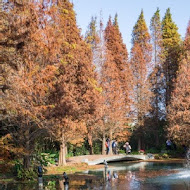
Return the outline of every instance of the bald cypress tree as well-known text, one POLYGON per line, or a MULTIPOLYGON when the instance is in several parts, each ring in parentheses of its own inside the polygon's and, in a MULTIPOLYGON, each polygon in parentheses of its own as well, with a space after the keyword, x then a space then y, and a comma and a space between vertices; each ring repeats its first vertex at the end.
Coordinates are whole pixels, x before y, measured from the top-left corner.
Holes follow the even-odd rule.
POLYGON ((115 63, 119 70, 122 71, 127 67, 128 58, 128 54, 126 46, 123 42, 123 40, 119 29, 118 18, 117 14, 116 13, 114 20, 112 24, 111 17, 109 19, 107 26, 105 30, 105 36, 106 46, 108 50, 112 53, 114 60, 115 63))
POLYGON ((49 8, 49 12, 42 8, 41 4, 34 1, 4 1, 0 10, 3 17, 1 23, 3 26, 0 31, 0 56, 3 74, 6 76, 5 85, 7 85, 7 89, 3 88, 1 95, 4 98, 0 109, 4 109, 4 117, 7 122, 4 123, 4 128, 9 134, 11 143, 14 143, 14 147, 19 147, 22 152, 19 152, 23 159, 23 165, 26 170, 30 167, 30 156, 34 153, 36 140, 43 135, 47 135, 47 127, 46 112, 49 108, 48 95, 55 77, 54 75, 56 70, 55 64, 59 62, 58 57, 60 46, 58 41, 61 37, 56 27, 52 23, 56 22, 54 15, 55 11, 49 8))
POLYGON ((149 80, 150 78, 151 88, 153 94, 151 102, 152 109, 151 110, 151 116, 152 120, 151 121, 151 126, 154 122, 154 127, 153 131, 156 138, 156 146, 160 145, 159 144, 159 133, 160 129, 159 125, 160 121, 165 115, 165 109, 163 109, 164 105, 164 90, 163 86, 164 82, 163 73, 163 69, 164 55, 163 48, 162 27, 160 17, 160 11, 158 8, 157 10, 154 14, 151 20, 150 27, 151 33, 151 37, 153 48, 153 57, 152 55, 153 70, 150 75, 149 80))
POLYGON ((128 54, 126 46, 123 42, 123 41, 120 30, 119 31, 118 16, 116 13, 114 20, 112 24, 111 17, 110 17, 106 28, 105 31, 105 40, 107 49, 109 50, 113 57, 114 61, 115 64, 118 70, 119 76, 123 91, 124 99, 125 103, 129 102, 129 95, 131 83, 130 85, 131 73, 131 71, 129 67, 128 58, 128 54))
POLYGON ((134 109, 134 114, 136 125, 138 141, 138 149, 144 148, 143 145, 143 130, 145 118, 146 114, 147 115, 150 108, 150 95, 151 97, 150 88, 150 84, 147 78, 148 76, 148 67, 150 66, 151 60, 152 49, 151 42, 151 38, 144 18, 144 14, 142 10, 141 13, 133 29, 132 36, 132 40, 131 61, 131 67, 133 75, 134 87, 133 95, 134 109))
POLYGON ((190 50, 190 22, 189 20, 186 32, 186 36, 184 42, 184 47, 185 51, 186 51, 190 50))
POLYGON ((190 81, 190 24, 189 22, 187 29, 186 38, 185 36, 184 45, 185 53, 183 57, 182 61, 180 61, 179 69, 177 73, 177 77, 176 82, 174 85, 174 91, 172 92, 171 101, 168 107, 168 121, 169 119, 168 135, 173 138, 174 141, 178 144, 189 146, 190 140, 190 87, 189 85, 190 81))
POLYGON ((123 141, 127 140, 130 136, 129 129, 128 131, 129 126, 128 125, 131 121, 130 117, 131 105, 132 101, 130 97, 132 93, 132 88, 133 84, 132 77, 132 72, 130 67, 128 55, 128 51, 126 45, 124 44, 122 36, 120 30, 118 20, 118 15, 116 12, 113 22, 113 24, 115 32, 115 47, 117 48, 115 52, 115 63, 116 63, 119 70, 119 76, 121 83, 122 87, 123 103, 123 108, 125 116, 124 118, 125 124, 124 126, 123 124, 123 132, 117 133, 118 138, 123 140, 123 141))
MULTIPOLYGON (((131 74, 128 62, 128 53, 126 47, 124 43, 119 29, 118 18, 117 14, 116 13, 113 23, 110 16, 107 25, 105 29, 105 44, 108 51, 108 52, 112 58, 112 62, 113 66, 111 67, 115 67, 115 72, 112 74, 119 77, 118 78, 117 86, 115 86, 115 92, 114 90, 115 96, 113 93, 112 96, 119 97, 119 98, 115 103, 119 102, 117 105, 117 109, 115 109, 116 114, 120 113, 120 117, 117 117, 118 121, 114 123, 119 123, 120 121, 120 127, 118 125, 114 124, 115 126, 115 130, 112 130, 112 133, 117 131, 121 127, 120 131, 124 126, 123 122, 128 120, 127 115, 129 113, 130 107, 130 102, 129 95, 131 88, 130 90, 130 85, 131 79, 130 81, 131 74), (115 95, 119 92, 121 92, 117 96, 115 95)), ((112 104, 114 104, 114 101, 115 100, 112 100, 112 104)), ((110 136, 112 135, 110 132, 110 136)))
POLYGON ((54 129, 53 131, 57 139, 60 143, 59 165, 65 165, 66 163, 65 153, 66 147, 66 143, 75 140, 76 143, 79 138, 83 139, 86 129, 84 122, 94 113, 95 109, 96 102, 95 97, 96 91, 96 80, 94 79, 94 75, 92 61, 92 54, 91 49, 81 37, 79 28, 77 27, 75 14, 73 8, 73 4, 66 0, 60 0, 57 5, 58 7, 59 25, 60 29, 63 33, 63 38, 60 57, 60 61, 57 72, 56 77, 56 82, 54 85, 54 89, 51 93, 50 99, 54 106, 51 112, 54 123, 54 129))

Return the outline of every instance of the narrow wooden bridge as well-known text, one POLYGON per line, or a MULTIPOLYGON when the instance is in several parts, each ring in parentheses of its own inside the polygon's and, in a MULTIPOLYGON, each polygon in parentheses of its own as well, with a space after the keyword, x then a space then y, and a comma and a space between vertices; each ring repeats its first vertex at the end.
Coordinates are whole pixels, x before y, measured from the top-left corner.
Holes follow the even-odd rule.
POLYGON ((107 163, 112 162, 127 161, 143 160, 145 160, 149 159, 147 155, 113 155, 113 156, 98 158, 99 159, 88 160, 87 158, 82 160, 82 162, 87 163, 89 165, 93 165, 102 164, 106 161, 107 163))

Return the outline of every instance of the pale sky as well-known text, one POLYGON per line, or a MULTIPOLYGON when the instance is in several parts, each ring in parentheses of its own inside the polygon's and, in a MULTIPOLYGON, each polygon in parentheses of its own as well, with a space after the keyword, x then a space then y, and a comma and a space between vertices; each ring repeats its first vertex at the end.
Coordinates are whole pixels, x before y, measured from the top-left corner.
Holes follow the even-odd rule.
POLYGON ((167 8, 169 7, 171 10, 173 20, 177 25, 179 29, 178 31, 183 38, 185 36, 186 30, 187 25, 190 18, 190 0, 71 0, 74 4, 74 9, 77 15, 77 24, 82 30, 82 34, 85 34, 86 31, 92 16, 96 16, 99 17, 101 10, 103 16, 104 26, 107 23, 109 15, 111 15, 113 19, 116 12, 118 15, 118 20, 120 29, 124 42, 126 45, 129 53, 131 46, 131 36, 133 27, 137 20, 142 9, 143 9, 146 23, 149 28, 151 18, 155 12, 158 6, 160 10, 161 19, 163 18, 167 8))

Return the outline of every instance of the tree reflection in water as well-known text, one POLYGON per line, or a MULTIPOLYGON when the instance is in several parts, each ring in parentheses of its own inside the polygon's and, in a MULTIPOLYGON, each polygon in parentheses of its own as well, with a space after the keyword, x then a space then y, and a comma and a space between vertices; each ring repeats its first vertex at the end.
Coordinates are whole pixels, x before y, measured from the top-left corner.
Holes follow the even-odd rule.
MULTIPOLYGON (((89 171, 88 174, 81 173, 77 173, 69 175, 70 181, 69 186, 69 190, 77 190, 81 189, 86 190, 90 189, 95 190, 118 190, 116 189, 123 190, 146 189, 156 190, 159 189, 176 189, 174 190, 183 189, 190 189, 190 173, 188 168, 184 168, 183 162, 178 163, 176 162, 156 162, 152 163, 148 162, 146 163, 141 162, 137 163, 116 163, 110 164, 105 176, 105 168, 94 171, 89 171)), ((43 185, 44 189, 42 190, 65 190, 63 178, 60 178, 60 176, 55 176, 57 177, 52 179, 46 177, 43 182, 45 183, 43 185)), ((0 185, 0 190, 39 190, 37 180, 36 183, 30 184, 16 183, 18 184, 10 183, 0 185)))

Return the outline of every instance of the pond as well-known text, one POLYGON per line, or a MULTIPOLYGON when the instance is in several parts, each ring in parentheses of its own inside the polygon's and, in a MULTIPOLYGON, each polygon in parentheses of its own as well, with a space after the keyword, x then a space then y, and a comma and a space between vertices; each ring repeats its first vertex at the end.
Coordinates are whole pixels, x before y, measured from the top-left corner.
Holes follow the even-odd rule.
MULTIPOLYGON (((184 163, 166 162, 122 162, 118 163, 109 163, 107 169, 104 168, 96 170, 77 173, 69 175, 69 190, 85 190, 89 189, 100 190, 110 190, 108 189, 117 190, 158 190, 190 190, 190 170, 184 167, 184 163)), ((34 189, 36 190, 40 189, 37 184, 11 184, 0 185, 0 190, 30 190, 34 189)), ((55 179, 53 180, 44 180, 44 184, 42 189, 49 190, 67 190, 66 186, 63 185, 63 180, 55 179)))

